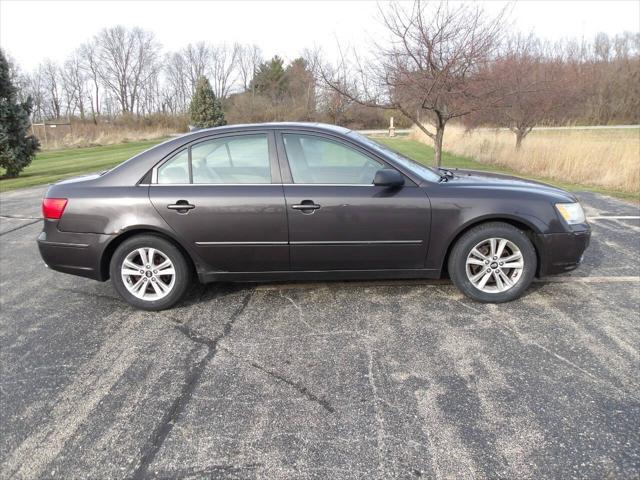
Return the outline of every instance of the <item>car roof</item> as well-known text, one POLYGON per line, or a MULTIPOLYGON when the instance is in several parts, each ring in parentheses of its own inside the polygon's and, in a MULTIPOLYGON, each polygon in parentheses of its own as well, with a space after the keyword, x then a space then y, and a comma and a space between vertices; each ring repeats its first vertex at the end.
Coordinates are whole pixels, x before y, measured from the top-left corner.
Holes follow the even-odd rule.
POLYGON ((346 134, 350 132, 350 129, 340 126, 322 123, 306 122, 265 122, 267 123, 235 124, 210 128, 197 128, 183 135, 183 137, 193 134, 212 133, 218 133, 260 129, 265 130, 290 129, 312 130, 333 133, 346 134))

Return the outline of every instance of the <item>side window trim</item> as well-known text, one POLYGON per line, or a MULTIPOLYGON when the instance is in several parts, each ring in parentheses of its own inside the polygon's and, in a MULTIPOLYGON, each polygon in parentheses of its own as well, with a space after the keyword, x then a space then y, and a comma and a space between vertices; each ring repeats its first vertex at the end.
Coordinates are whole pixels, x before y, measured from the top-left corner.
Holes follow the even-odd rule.
MULTIPOLYGON (((279 164, 279 156, 277 150, 276 138, 274 130, 248 130, 250 131, 231 132, 197 138, 181 146, 176 150, 166 156, 151 169, 151 178, 149 186, 161 185, 165 186, 178 185, 182 186, 189 185, 205 185, 218 186, 233 185, 237 186, 242 185, 253 185, 251 186, 282 184, 281 171, 279 164), (267 139, 269 161, 271 178, 271 182, 265 183, 240 183, 236 184, 226 183, 206 183, 194 184, 193 179, 191 149, 192 147, 208 141, 230 137, 250 136, 265 135, 267 139), (158 184, 158 169, 185 150, 186 148, 188 152, 189 183, 179 184, 158 184)), ((229 151, 227 146, 227 152, 229 151)))

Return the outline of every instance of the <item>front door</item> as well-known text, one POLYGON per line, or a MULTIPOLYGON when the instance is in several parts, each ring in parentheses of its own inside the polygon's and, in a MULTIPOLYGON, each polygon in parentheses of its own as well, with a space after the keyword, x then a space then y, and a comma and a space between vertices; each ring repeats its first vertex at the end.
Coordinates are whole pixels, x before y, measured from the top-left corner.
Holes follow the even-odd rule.
POLYGON ((289 233, 291 268, 295 270, 349 270, 424 269, 430 220, 430 203, 424 191, 407 179, 405 187, 392 189, 372 184, 376 171, 389 166, 354 147, 326 137, 295 133, 283 133, 281 146, 286 154, 293 184, 284 184, 284 190, 289 222, 289 233))
POLYGON ((190 245, 208 265, 209 270, 241 272, 280 270, 289 270, 287 217, 282 186, 279 181, 272 134, 256 133, 210 138, 186 148, 158 167, 149 191, 152 203, 162 217, 182 240, 190 245), (274 175, 278 175, 277 183, 272 183, 274 175))

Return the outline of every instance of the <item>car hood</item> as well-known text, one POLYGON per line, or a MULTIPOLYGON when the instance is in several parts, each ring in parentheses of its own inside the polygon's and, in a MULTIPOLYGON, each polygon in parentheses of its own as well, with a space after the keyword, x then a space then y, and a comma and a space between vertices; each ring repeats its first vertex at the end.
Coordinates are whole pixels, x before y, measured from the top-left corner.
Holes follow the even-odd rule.
POLYGON ((572 201, 577 201, 577 198, 572 194, 562 189, 540 182, 525 179, 514 176, 491 172, 461 169, 450 170, 455 174, 454 178, 449 178, 448 184, 452 185, 461 186, 522 190, 548 194, 555 197, 561 197, 570 199, 572 201))

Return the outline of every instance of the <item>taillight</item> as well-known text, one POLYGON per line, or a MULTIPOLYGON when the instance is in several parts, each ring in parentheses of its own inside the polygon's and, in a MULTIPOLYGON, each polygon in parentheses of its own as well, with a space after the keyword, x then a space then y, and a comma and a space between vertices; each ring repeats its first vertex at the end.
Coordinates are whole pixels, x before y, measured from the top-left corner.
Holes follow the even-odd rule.
POLYGON ((62 215, 67 204, 67 199, 63 198, 44 198, 42 204, 42 211, 44 219, 60 219, 62 215))

